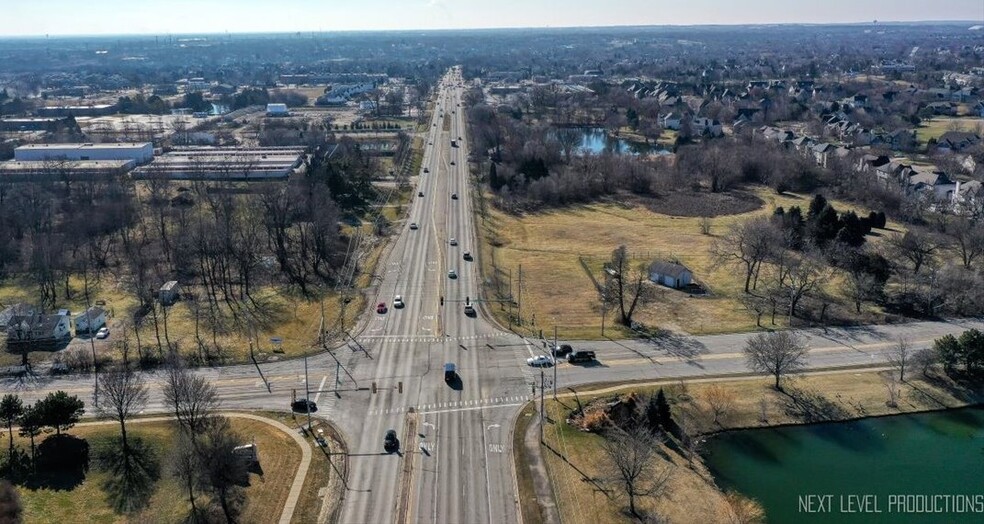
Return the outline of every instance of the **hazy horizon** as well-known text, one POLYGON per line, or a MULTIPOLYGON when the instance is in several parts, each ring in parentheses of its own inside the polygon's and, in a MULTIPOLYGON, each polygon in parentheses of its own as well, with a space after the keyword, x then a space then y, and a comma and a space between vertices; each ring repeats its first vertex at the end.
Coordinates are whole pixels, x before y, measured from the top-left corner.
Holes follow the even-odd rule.
POLYGON ((147 0, 138 5, 120 0, 93 0, 80 9, 77 2, 66 0, 48 0, 35 3, 20 2, 8 8, 6 18, 13 22, 0 27, 0 37, 99 36, 186 34, 332 32, 361 31, 404 31, 646 26, 845 24, 871 23, 960 22, 984 24, 984 2, 977 0, 952 0, 943 11, 935 5, 916 0, 828 0, 823 8, 796 6, 780 0, 758 0, 754 8, 721 0, 692 0, 687 5, 649 0, 611 0, 604 5, 592 0, 570 0, 558 11, 556 2, 544 0, 501 0, 495 3, 484 0, 365 0, 354 6, 339 1, 295 0, 290 2, 274 3, 257 0, 241 0, 232 6, 220 0, 147 0))

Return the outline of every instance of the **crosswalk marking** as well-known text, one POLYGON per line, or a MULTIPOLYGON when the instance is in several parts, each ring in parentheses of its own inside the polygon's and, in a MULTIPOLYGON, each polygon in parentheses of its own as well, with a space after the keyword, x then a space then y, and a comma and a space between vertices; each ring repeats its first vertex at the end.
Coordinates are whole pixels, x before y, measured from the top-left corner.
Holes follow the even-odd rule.
MULTIPOLYGON (((500 397, 437 402, 415 406, 415 410, 422 413, 429 412, 434 412, 438 410, 453 410, 461 408, 468 409, 475 409, 487 406, 490 407, 501 407, 518 405, 530 399, 522 396, 515 395, 500 397)), ((390 415, 408 412, 411 406, 400 406, 396 407, 380 408, 369 410, 368 415, 371 416, 390 415)), ((330 402, 329 408, 334 408, 334 402, 330 402)))

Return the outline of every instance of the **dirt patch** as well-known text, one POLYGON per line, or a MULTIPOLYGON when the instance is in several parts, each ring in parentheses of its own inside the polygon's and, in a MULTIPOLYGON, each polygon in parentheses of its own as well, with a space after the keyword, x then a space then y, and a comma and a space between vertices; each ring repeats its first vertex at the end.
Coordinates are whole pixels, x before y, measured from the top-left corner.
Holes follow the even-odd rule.
POLYGON ((684 191, 676 191, 648 198, 639 198, 638 203, 644 206, 653 212, 672 216, 695 217, 712 217, 741 214, 757 210, 764 205, 763 200, 753 194, 742 191, 733 191, 725 193, 719 193, 684 191))

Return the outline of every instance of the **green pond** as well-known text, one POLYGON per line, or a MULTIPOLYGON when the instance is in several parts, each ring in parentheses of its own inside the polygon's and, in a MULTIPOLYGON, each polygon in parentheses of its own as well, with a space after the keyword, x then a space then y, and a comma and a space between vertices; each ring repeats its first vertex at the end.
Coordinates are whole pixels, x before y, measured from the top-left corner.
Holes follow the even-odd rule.
POLYGON ((764 506, 769 523, 852 523, 856 522, 915 523, 984 523, 984 409, 978 407, 956 410, 868 419, 847 422, 736 431, 713 436, 706 444, 705 460, 721 488, 736 490, 759 501, 764 506))

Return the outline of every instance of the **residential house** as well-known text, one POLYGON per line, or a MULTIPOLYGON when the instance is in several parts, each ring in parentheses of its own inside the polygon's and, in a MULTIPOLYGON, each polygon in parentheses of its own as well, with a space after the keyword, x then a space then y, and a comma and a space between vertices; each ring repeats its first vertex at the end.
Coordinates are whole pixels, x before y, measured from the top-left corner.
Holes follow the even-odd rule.
POLYGON ((814 159, 818 166, 827 167, 828 158, 835 148, 834 144, 826 143, 816 143, 811 149, 814 159))
POLYGON ((956 106, 951 102, 944 102, 934 102, 927 105, 926 108, 930 110, 934 115, 947 115, 951 116, 956 114, 956 106))
POLYGON ((682 122, 683 117, 679 113, 675 112, 671 112, 663 117, 663 126, 665 129, 678 130, 681 128, 682 122))
POLYGON ((101 328, 106 325, 106 311, 99 307, 93 306, 84 312, 75 316, 74 320, 75 326, 75 332, 77 336, 84 334, 93 334, 101 328))
POLYGON ((937 141, 937 148, 957 152, 974 146, 981 142, 981 137, 976 134, 971 132, 953 131, 948 131, 939 137, 937 141))
POLYGON ((974 180, 966 182, 957 182, 953 195, 953 205, 958 212, 968 212, 972 210, 981 208, 981 200, 984 199, 984 185, 979 181, 974 180))
POLYGON ((932 170, 914 171, 908 178, 907 192, 914 194, 918 194, 937 202, 952 202, 954 194, 957 188, 956 184, 944 173, 933 168, 932 170))
POLYGON ((29 315, 15 315, 11 317, 6 328, 8 349, 18 349, 22 348, 41 349, 54 348, 60 341, 70 338, 70 317, 66 314, 44 314, 37 313, 29 315))
POLYGON ((706 135, 714 137, 719 137, 723 135, 723 129, 721 123, 716 120, 704 117, 694 117, 692 121, 692 126, 693 132, 699 135, 706 135))
POLYGON ((691 284, 693 277, 692 272, 684 266, 674 263, 655 261, 649 267, 649 277, 651 281, 675 289, 679 289, 687 286, 691 284))
POLYGON ((25 303, 17 303, 9 306, 0 311, 0 329, 6 329, 11 319, 16 316, 27 316, 35 314, 37 310, 35 306, 25 303))
POLYGON ((856 170, 863 173, 869 173, 882 166, 889 164, 890 160, 886 155, 878 155, 864 154, 858 161, 858 165, 856 166, 856 170))

